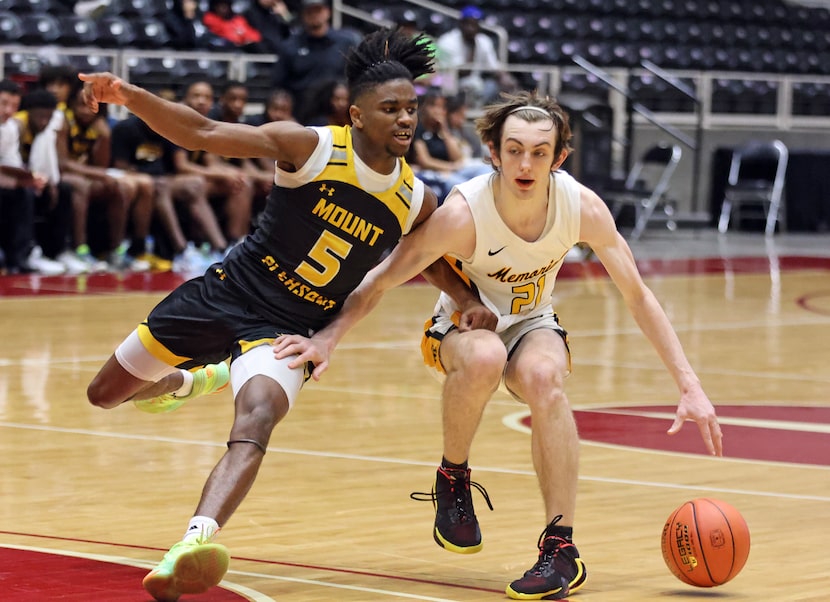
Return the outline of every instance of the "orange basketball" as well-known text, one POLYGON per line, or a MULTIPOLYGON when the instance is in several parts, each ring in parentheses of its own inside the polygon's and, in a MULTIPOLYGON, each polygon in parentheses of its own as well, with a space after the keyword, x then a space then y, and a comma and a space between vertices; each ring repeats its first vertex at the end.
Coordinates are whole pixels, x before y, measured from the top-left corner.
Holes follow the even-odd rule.
POLYGON ((714 587, 728 582, 740 572, 748 558, 750 546, 750 533, 744 518, 734 507, 722 501, 709 498, 697 498, 684 503, 669 516, 664 525, 661 544, 664 561, 673 574, 684 583, 699 587, 714 587))

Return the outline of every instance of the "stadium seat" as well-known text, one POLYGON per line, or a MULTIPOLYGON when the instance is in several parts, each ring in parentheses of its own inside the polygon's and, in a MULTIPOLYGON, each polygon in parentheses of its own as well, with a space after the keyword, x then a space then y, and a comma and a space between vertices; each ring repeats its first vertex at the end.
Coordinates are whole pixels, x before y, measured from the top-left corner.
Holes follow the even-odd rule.
POLYGON ((667 196, 673 174, 682 156, 682 148, 678 145, 659 144, 648 148, 632 167, 624 182, 619 186, 611 185, 601 193, 602 198, 608 203, 615 221, 619 216, 624 206, 633 206, 635 214, 635 224, 630 236, 633 241, 639 239, 657 208, 661 206, 666 208, 666 217, 672 216, 671 205, 667 204, 667 196))
POLYGON ((19 15, 30 12, 31 6, 29 0, 0 0, 0 13, 10 12, 19 15))
POLYGON ((23 25, 20 18, 14 13, 3 10, 0 14, 0 42, 12 44, 19 42, 23 32, 23 25))
POLYGON ((127 17, 157 17, 167 10, 166 2, 163 0, 118 0, 120 5, 119 10, 119 15, 127 17))
POLYGON ((519 39, 513 38, 508 41, 508 62, 516 64, 532 64, 537 62, 533 50, 533 44, 532 40, 520 38, 519 39))
POLYGON ((98 30, 97 23, 93 18, 76 16, 63 16, 59 21, 60 31, 57 43, 66 46, 95 46, 98 40, 98 30))
POLYGON ((718 232, 725 233, 728 229, 732 215, 740 216, 739 210, 746 204, 761 205, 764 213, 766 235, 773 235, 777 224, 786 213, 781 211, 786 169, 789 155, 787 146, 779 140, 770 141, 750 141, 734 151, 718 223, 718 232))
POLYGON ((209 82, 223 81, 228 78, 228 72, 229 66, 227 62, 208 59, 182 59, 181 64, 184 71, 185 75, 180 78, 180 85, 184 87, 196 81, 205 80, 209 82))
POLYGON ((42 14, 47 14, 55 16, 69 13, 69 6, 57 0, 28 0, 28 11, 33 13, 42 14))
POLYGON ((99 36, 98 45, 105 48, 118 48, 131 47, 135 41, 136 35, 133 27, 130 21, 123 17, 117 16, 106 16, 98 20, 99 36))
POLYGON ((30 13, 21 15, 20 19, 22 28, 20 37, 18 42, 27 45, 43 45, 54 44, 59 39, 61 30, 59 23, 56 17, 43 13, 30 13))
POLYGON ((68 60, 71 65, 80 72, 113 71, 114 61, 112 57, 100 54, 80 54, 78 55, 69 55, 68 60))
POLYGON ((162 49, 172 42, 168 31, 162 22, 154 17, 137 17, 132 20, 135 37, 133 44, 136 48, 151 49, 162 49))
POLYGON ((273 88, 272 79, 273 64, 270 62, 255 62, 251 61, 246 63, 245 68, 245 77, 244 82, 248 90, 250 103, 264 103, 273 88))
POLYGON ((172 56, 161 58, 147 58, 135 56, 128 56, 125 61, 130 81, 154 91, 164 88, 170 88, 178 91, 182 81, 188 76, 188 71, 182 61, 172 56))

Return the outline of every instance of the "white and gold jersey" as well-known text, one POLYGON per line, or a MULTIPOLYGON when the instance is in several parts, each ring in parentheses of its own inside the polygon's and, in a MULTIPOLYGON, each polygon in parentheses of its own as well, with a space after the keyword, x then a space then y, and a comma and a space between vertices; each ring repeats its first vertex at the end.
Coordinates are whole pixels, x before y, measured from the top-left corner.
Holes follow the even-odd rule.
MULTIPOLYGON (((456 187, 470 207, 475 224, 476 245, 473 255, 467 259, 450 254, 446 257, 478 293, 485 305, 499 316, 498 333, 522 320, 552 313, 552 297, 556 276, 562 265, 566 254, 579 241, 580 221, 580 188, 575 179, 564 171, 558 171, 550 175, 549 200, 545 226, 540 237, 534 241, 527 241, 515 234, 502 220, 495 206, 492 184, 495 174, 482 175, 456 187)), ((452 315, 457 309, 448 295, 441 293, 436 309, 452 315)))

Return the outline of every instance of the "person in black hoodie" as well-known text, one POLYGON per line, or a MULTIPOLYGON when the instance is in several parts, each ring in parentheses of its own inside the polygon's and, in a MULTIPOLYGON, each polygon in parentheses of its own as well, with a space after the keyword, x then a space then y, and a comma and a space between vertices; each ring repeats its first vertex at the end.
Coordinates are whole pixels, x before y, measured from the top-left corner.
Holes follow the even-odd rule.
POLYGON ((280 43, 289 37, 294 20, 294 16, 283 0, 252 0, 244 15, 250 25, 262 34, 261 44, 267 52, 276 53, 280 52, 280 43))
POLYGON ((324 79, 342 77, 348 52, 360 41, 359 35, 349 30, 332 28, 331 23, 331 8, 325 0, 303 0, 299 15, 302 28, 287 38, 281 46, 278 58, 275 62, 272 78, 272 87, 286 89, 293 95, 296 107, 303 103, 306 90, 318 81, 324 79))
POLYGON ((230 50, 234 48, 232 43, 210 32, 203 23, 198 0, 173 0, 171 9, 162 13, 161 18, 176 48, 180 50, 230 50))

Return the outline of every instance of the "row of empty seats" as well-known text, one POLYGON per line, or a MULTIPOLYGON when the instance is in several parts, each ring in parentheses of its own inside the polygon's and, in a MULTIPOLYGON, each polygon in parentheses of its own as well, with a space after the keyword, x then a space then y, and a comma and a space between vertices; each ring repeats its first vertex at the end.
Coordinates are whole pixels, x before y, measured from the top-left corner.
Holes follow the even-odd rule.
MULTIPOLYGON (((251 57, 245 62, 241 72, 232 72, 228 61, 205 58, 155 57, 129 55, 124 62, 129 79, 152 90, 166 88, 178 91, 196 79, 219 81, 232 76, 242 78, 248 85, 252 102, 263 102, 271 88, 270 80, 272 66, 270 61, 257 62, 251 57)), ((779 83, 762 80, 750 80, 717 78, 712 81, 711 112, 717 114, 744 114, 773 115, 778 111, 779 83)), ((650 74, 631 75, 627 83, 632 100, 655 112, 694 112, 695 100, 663 80, 650 74)), ((804 116, 821 116, 830 114, 830 83, 797 82, 792 85, 792 114, 804 116)), ((567 71, 561 76, 561 92, 584 94, 600 98, 608 94, 606 85, 590 74, 567 71)), ((41 66, 41 58, 37 54, 19 53, 7 53, 4 66, 7 72, 27 75, 34 80, 41 66)), ((105 54, 69 55, 68 62, 81 71, 113 70, 113 58, 105 54)), ((689 89, 695 91, 695 80, 681 77, 680 82, 689 89)))
MULTIPOLYGON (((780 2, 760 3, 739 1, 711 2, 696 0, 665 0, 654 2, 619 2, 615 0, 572 2, 568 0, 520 0, 508 3, 492 0, 483 2, 488 23, 506 28, 509 38, 509 62, 521 64, 568 65, 574 55, 582 55, 601 67, 636 67, 645 58, 667 69, 686 69, 830 75, 830 10, 787 6, 780 2)), ((173 42, 160 17, 168 9, 167 0, 110 0, 103 17, 95 19, 66 15, 67 5, 58 0, 0 0, 0 43, 45 44, 158 49, 173 42)), ((411 6, 426 31, 437 36, 455 25, 455 21, 443 14, 423 7, 411 6)), ((400 9, 389 3, 354 2, 377 19, 394 20, 400 9)), ((466 4, 468 0, 450 0, 448 6, 466 4)), ((236 10, 244 10, 246 0, 238 0, 236 10)), ((348 24, 367 28, 366 23, 352 22, 348 24)))
POLYGON ((130 47, 150 49, 163 49, 171 40, 166 28, 158 19, 147 17, 128 19, 124 17, 112 16, 96 19, 71 15, 58 16, 44 13, 32 13, 20 15, 0 11, 0 43, 13 44, 36 45, 53 44, 72 47, 91 46, 106 48, 121 48, 130 47))
MULTIPOLYGON (((824 7, 806 6, 780 0, 768 0, 761 2, 754 0, 479 0, 475 3, 488 13, 499 13, 511 9, 518 9, 527 13, 602 14, 620 17, 632 16, 652 19, 657 18, 703 20, 736 23, 765 23, 812 29, 826 29, 830 23, 830 14, 824 7)), ((458 9, 471 2, 467 0, 444 0, 443 4, 458 9)))

